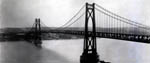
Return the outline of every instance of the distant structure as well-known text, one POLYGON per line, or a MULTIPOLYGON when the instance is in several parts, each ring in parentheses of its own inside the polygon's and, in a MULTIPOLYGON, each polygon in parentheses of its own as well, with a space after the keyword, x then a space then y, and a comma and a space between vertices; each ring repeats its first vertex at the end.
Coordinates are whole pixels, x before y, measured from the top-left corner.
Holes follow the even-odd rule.
POLYGON ((37 46, 41 47, 42 41, 41 37, 42 39, 41 34, 42 34, 41 29, 41 25, 40 20, 41 19, 37 18, 35 19, 35 23, 34 23, 32 28, 28 31, 29 32, 25 34, 25 40, 26 40, 31 43, 32 43, 36 46, 37 46))
POLYGON ((42 42, 41 37, 41 30, 40 19, 37 19, 36 17, 35 22, 35 32, 34 36, 35 34, 34 39, 34 44, 37 46, 41 46, 42 42))

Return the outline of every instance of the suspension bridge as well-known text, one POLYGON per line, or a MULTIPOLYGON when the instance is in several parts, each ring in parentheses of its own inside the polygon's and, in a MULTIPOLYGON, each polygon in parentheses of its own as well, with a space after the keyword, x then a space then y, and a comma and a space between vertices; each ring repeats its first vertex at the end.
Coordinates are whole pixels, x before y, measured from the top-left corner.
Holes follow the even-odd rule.
POLYGON ((79 35, 84 36, 84 43, 83 52, 80 58, 80 63, 108 63, 110 62, 101 61, 99 58, 99 54, 98 56, 97 50, 96 37, 102 38, 106 38, 122 40, 132 41, 142 43, 150 43, 150 28, 147 26, 137 22, 118 15, 106 9, 98 4, 94 3, 92 4, 86 3, 86 4, 82 6, 80 10, 69 20, 63 25, 59 27, 53 29, 47 30, 42 30, 42 27, 47 27, 39 18, 35 19, 35 22, 30 30, 31 31, 25 32, 19 32, 24 34, 22 35, 25 35, 26 39, 31 40, 36 46, 40 46, 42 43, 41 35, 44 33, 59 33, 66 34, 79 35), (79 28, 81 29, 78 29, 79 28))

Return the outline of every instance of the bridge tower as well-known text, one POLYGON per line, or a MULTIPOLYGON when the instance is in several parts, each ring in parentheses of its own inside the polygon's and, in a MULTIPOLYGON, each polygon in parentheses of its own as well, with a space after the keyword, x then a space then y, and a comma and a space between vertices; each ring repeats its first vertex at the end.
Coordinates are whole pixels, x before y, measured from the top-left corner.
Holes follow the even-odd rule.
POLYGON ((35 20, 35 28, 34 32, 35 30, 34 35, 34 44, 37 46, 41 46, 42 42, 41 37, 41 27, 40 20, 41 19, 37 18, 35 20))
POLYGON ((91 4, 86 3, 86 7, 85 22, 85 34, 84 39, 83 52, 81 56, 80 57, 80 63, 107 63, 103 61, 101 61, 99 59, 99 55, 97 53, 97 48, 96 44, 97 46, 96 41, 96 31, 95 16, 95 3, 91 4), (91 33, 89 33, 88 24, 89 21, 92 21, 92 29, 91 33))

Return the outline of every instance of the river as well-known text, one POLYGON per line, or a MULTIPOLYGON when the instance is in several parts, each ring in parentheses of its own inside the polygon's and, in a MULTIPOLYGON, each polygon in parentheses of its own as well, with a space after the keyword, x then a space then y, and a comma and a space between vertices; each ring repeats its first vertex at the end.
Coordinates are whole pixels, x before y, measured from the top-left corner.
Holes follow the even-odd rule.
MULTIPOLYGON (((72 39, 68 40, 64 39, 66 40, 44 40, 42 46, 42 48, 38 48, 36 47, 32 44, 24 41, 12 42, 0 42, 0 63, 81 63, 79 62, 80 58, 81 53, 82 55, 83 49, 83 39, 72 39)), ((100 56, 100 59, 103 60, 113 63, 150 63, 150 44, 146 44, 133 42, 129 41, 117 40, 112 39, 98 38, 97 41, 97 51, 100 56)))

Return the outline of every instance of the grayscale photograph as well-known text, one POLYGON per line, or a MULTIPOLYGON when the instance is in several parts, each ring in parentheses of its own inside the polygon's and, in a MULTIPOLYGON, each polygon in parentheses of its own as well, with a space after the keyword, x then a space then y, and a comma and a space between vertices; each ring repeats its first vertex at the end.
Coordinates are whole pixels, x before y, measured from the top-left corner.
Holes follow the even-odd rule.
POLYGON ((0 63, 150 63, 150 0, 0 0, 0 63))

